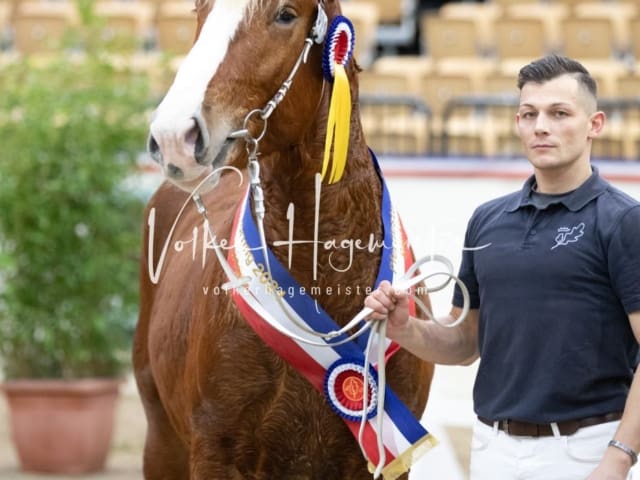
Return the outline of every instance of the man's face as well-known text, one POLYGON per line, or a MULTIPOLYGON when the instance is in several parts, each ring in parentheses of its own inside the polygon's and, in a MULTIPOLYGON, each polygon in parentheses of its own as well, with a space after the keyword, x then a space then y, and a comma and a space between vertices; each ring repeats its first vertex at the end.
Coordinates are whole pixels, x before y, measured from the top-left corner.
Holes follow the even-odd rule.
POLYGON ((569 166, 580 160, 589 161, 591 140, 599 131, 602 126, 596 119, 604 118, 595 112, 596 108, 595 101, 574 77, 568 75, 563 75, 544 83, 527 83, 521 89, 519 109, 516 118, 519 135, 529 161, 538 169, 550 169, 569 166))

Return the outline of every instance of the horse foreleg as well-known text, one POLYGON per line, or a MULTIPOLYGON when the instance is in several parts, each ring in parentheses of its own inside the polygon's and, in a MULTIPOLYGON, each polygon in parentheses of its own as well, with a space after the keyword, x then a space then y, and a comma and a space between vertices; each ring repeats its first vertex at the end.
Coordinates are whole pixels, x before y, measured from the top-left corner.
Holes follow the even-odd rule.
POLYGON ((143 472, 145 480, 189 480, 189 453, 186 446, 176 433, 158 396, 153 380, 144 374, 137 373, 136 377, 148 424, 143 457, 143 472))

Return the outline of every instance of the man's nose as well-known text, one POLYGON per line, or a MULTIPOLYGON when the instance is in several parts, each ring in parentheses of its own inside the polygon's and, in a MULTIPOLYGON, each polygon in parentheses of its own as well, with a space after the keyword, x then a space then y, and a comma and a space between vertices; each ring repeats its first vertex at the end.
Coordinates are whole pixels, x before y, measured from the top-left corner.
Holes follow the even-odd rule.
POLYGON ((548 118, 543 114, 538 114, 536 118, 535 128, 535 132, 539 134, 549 133, 548 118))

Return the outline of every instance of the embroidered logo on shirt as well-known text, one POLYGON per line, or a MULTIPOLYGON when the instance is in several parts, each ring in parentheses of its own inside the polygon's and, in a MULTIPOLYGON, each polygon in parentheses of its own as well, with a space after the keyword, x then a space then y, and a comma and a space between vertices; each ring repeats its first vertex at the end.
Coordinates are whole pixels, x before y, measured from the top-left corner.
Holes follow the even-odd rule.
POLYGON ((576 226, 572 227, 562 227, 558 228, 558 234, 555 238, 556 244, 551 248, 552 250, 560 246, 565 246, 571 243, 577 242, 584 234, 585 223, 581 223, 576 226))

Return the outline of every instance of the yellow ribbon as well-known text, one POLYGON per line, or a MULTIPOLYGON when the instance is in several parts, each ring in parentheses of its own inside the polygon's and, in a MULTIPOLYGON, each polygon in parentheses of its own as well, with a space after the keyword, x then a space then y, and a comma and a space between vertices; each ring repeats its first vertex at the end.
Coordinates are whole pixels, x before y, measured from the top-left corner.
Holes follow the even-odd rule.
MULTIPOLYGON (((383 468, 382 473, 384 480, 395 480, 409 470, 413 464, 417 462, 422 455, 438 444, 438 441, 432 434, 428 433, 383 468)), ((376 467, 369 462, 368 467, 370 472, 374 474, 376 467)))
POLYGON ((335 183, 340 180, 344 172, 347 158, 350 130, 351 106, 351 98, 348 78, 345 70, 342 65, 336 64, 332 94, 329 111, 321 177, 324 181, 327 172, 331 157, 331 151, 333 146, 333 156, 331 164, 331 170, 328 181, 329 184, 335 183))

